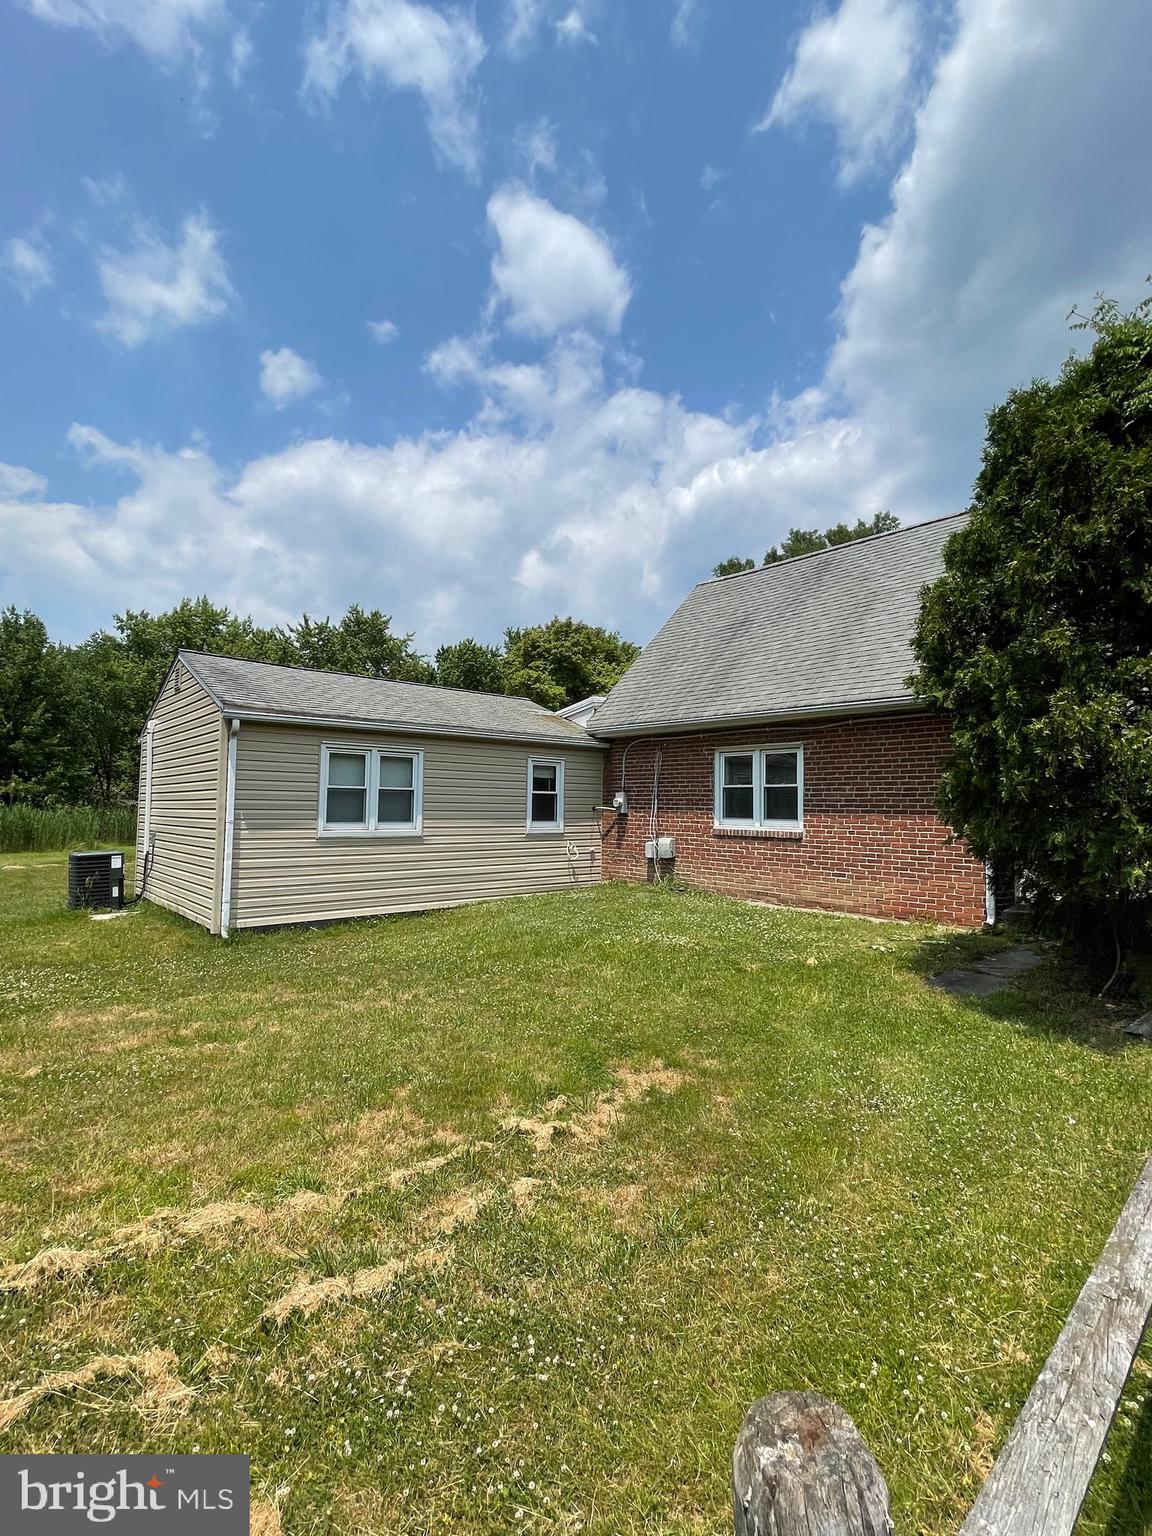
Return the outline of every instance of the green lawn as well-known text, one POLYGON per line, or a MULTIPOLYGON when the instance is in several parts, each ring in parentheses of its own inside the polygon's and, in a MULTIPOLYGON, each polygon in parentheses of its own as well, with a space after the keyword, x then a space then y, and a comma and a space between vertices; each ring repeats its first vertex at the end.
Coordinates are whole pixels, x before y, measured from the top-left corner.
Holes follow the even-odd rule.
MULTIPOLYGON (((240 935, 226 944, 148 905, 106 923, 65 910, 62 855, 9 855, 0 869, 0 1227, 8 1293, 0 1299, 0 1396, 5 1450, 235 1450, 251 1454, 254 1490, 278 1506, 286 1533, 728 1532, 727 1458, 744 1408, 770 1389, 812 1386, 839 1400, 858 1422, 888 1476, 900 1532, 954 1530, 1100 1249, 1152 1141, 1152 1049, 1120 1039, 1116 1017, 1061 989, 1049 967, 991 1001, 949 999, 925 987, 922 975, 995 940, 733 904, 718 898, 618 886, 319 930, 240 935), (70 1392, 53 1377, 97 1364, 70 1392)), ((1152 1401, 1143 1364, 1135 1376, 1083 1529, 1112 1536, 1152 1529, 1152 1401)))

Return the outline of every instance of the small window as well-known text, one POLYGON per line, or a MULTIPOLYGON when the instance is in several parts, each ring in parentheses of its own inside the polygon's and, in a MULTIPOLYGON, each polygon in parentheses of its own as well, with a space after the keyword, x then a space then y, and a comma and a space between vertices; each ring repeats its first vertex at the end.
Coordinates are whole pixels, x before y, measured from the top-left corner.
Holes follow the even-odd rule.
POLYGON ((803 826, 803 748, 799 746, 783 746, 751 750, 718 751, 715 760, 715 824, 719 827, 737 827, 794 830, 803 826))
POLYGON ((562 760, 528 759, 528 831, 556 831, 564 829, 564 765, 562 760))
POLYGON ((320 833, 337 834, 368 833, 382 835, 420 832, 422 828, 422 753, 363 749, 322 748, 320 833))

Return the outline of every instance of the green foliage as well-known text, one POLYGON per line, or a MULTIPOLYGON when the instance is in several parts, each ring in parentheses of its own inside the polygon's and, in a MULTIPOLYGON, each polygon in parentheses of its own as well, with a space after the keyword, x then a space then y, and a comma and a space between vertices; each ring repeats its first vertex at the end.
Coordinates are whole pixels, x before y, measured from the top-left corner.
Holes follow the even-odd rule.
POLYGON ((879 534, 895 531, 900 525, 899 519, 889 511, 880 511, 870 519, 859 518, 853 525, 841 521, 824 531, 793 528, 779 546, 772 546, 765 554, 764 561, 766 565, 879 534))
MULTIPOLYGON (((861 518, 851 525, 842 521, 825 530, 792 528, 780 544, 770 547, 765 553, 763 564, 768 565, 860 539, 894 531, 902 525, 894 513, 885 510, 877 513, 870 519, 861 518)), ((718 578, 755 569, 755 561, 750 558, 732 556, 713 567, 713 576, 718 578)))
POLYGON ((750 557, 745 558, 736 556, 732 556, 718 563, 713 569, 713 576, 718 578, 741 573, 754 569, 756 562, 750 557))
POLYGON ((435 670, 412 649, 413 635, 398 636, 392 632, 390 618, 377 610, 366 612, 357 604, 352 604, 338 624, 327 618, 316 620, 305 614, 297 625, 287 627, 282 636, 282 653, 277 659, 289 664, 325 670, 406 681, 435 682, 435 670))
POLYGON ((65 653, 50 644, 45 626, 36 615, 10 607, 0 613, 0 795, 42 798, 62 795, 66 797, 72 787, 73 771, 68 759, 68 718, 64 694, 65 653))
POLYGON ((918 667, 911 683, 924 702, 953 716, 953 747, 942 785, 943 812, 978 857, 1025 868, 1069 926, 1145 907, 1152 892, 1152 370, 1152 300, 1126 315, 1102 301, 1090 319, 1097 338, 1088 357, 1068 360, 1056 382, 1036 381, 992 412, 970 522, 946 545, 945 574, 925 595, 914 646, 918 667))
POLYGON ((17 802, 0 806, 0 853, 59 850, 102 846, 128 846, 136 841, 136 813, 132 807, 116 806, 48 808, 17 802))
POLYGON ((435 681, 442 686, 489 693, 504 693, 503 655, 498 647, 487 645, 469 637, 458 642, 440 647, 435 654, 435 681))
POLYGON ((618 634, 571 618, 555 617, 546 624, 505 631, 504 688, 509 695, 531 698, 548 709, 558 709, 594 694, 607 693, 639 653, 639 647, 621 639, 618 634))

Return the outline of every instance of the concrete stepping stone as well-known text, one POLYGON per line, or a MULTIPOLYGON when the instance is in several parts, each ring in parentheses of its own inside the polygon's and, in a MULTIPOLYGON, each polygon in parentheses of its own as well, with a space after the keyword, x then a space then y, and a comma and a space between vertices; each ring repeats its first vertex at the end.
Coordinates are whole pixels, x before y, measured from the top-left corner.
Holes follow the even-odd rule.
POLYGON ((951 969, 929 978, 929 984, 954 995, 971 996, 985 996, 1005 989, 1014 980, 1042 963, 1043 956, 1027 946, 1015 946, 975 962, 969 967, 951 969))

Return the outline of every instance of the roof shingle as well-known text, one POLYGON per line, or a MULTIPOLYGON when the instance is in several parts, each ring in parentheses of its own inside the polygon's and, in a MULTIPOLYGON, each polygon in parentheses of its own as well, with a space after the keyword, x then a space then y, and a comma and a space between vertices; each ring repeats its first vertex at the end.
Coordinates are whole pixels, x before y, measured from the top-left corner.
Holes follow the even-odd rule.
POLYGON ((910 644, 922 588, 942 574, 942 545, 963 525, 967 514, 957 514, 697 585, 644 650, 595 714, 590 730, 611 737, 658 729, 910 703, 905 680, 914 667, 910 644))
POLYGON ((530 700, 435 686, 283 666, 256 661, 182 650, 178 656, 228 715, 273 717, 287 721, 327 723, 406 732, 494 738, 573 747, 598 747, 581 727, 557 716, 530 700))

